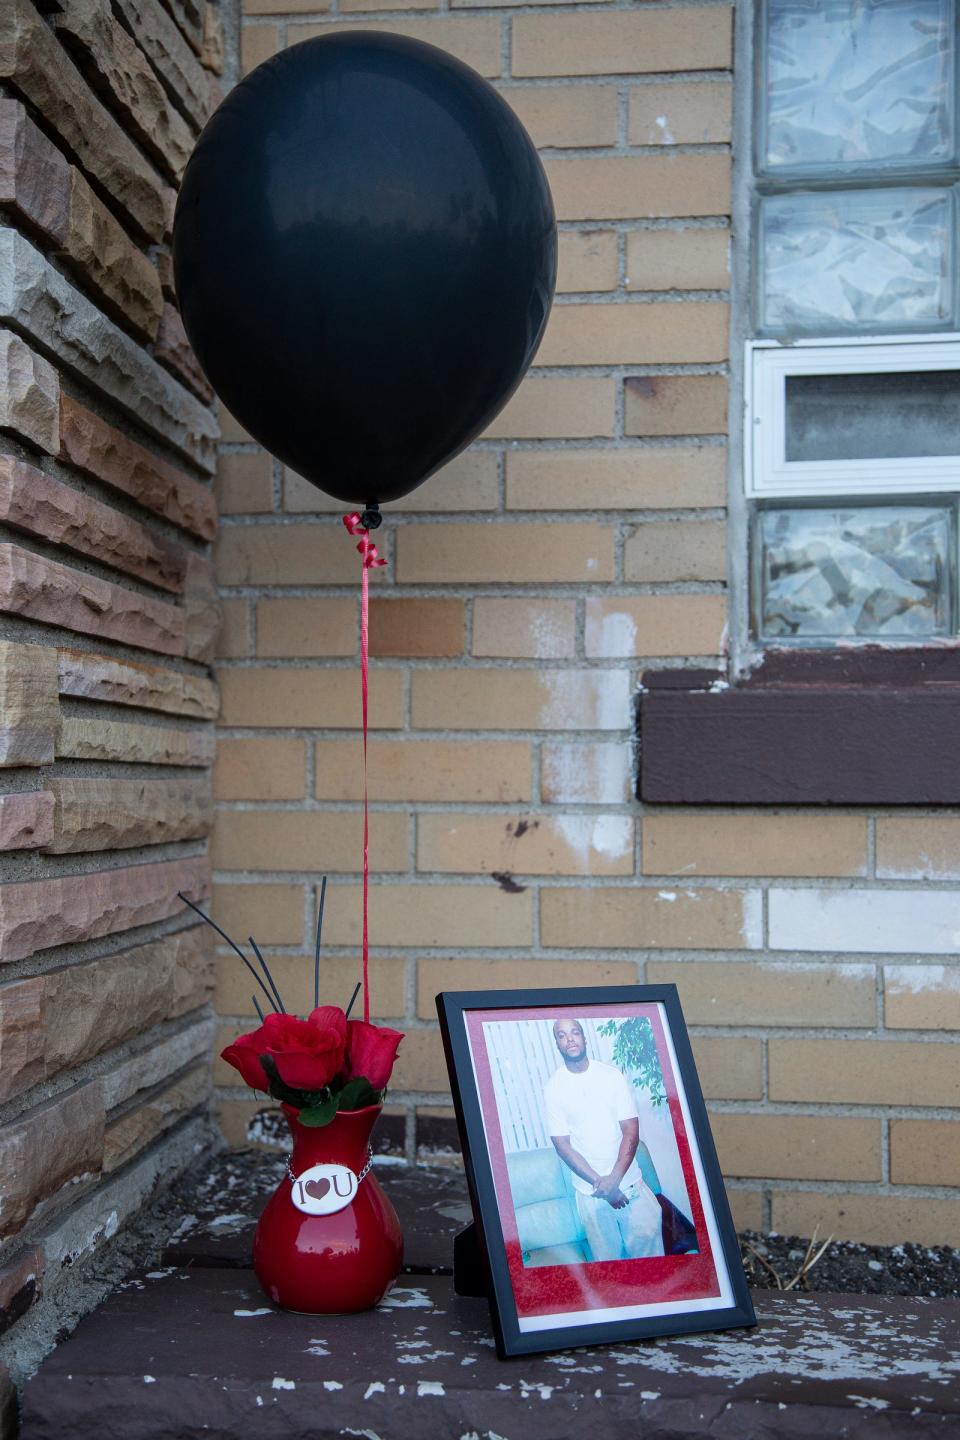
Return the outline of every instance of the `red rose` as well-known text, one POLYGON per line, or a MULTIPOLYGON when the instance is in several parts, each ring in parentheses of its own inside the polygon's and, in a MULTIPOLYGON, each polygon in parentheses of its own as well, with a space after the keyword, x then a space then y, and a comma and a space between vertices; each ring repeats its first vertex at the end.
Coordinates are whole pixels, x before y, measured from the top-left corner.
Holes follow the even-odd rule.
POLYGON ((345 1067, 346 1078, 361 1077, 366 1078, 374 1089, 385 1089, 390 1077, 399 1045, 404 1037, 403 1033, 384 1026, 378 1026, 362 1021, 349 1021, 345 1067))
POLYGON ((347 1035, 347 1021, 345 1013, 340 1007, 332 1006, 322 1006, 313 1010, 307 1018, 308 1022, 320 1029, 334 1031, 339 1038, 341 1044, 346 1045, 347 1035))
POLYGON ((292 1089, 320 1090, 329 1084, 343 1064, 345 1039, 344 1026, 337 1024, 334 1017, 327 1017, 326 1011, 334 1011, 336 1007, 324 1007, 323 1019, 331 1018, 334 1023, 315 1023, 291 1015, 269 1014, 259 1029, 241 1036, 223 1052, 223 1058, 238 1069, 247 1083, 259 1089, 269 1089, 259 1057, 268 1054, 272 1057, 281 1080, 292 1089))
POLYGON ((257 1030, 240 1036, 221 1052, 221 1058, 238 1070, 245 1082, 252 1088, 268 1092, 269 1082, 263 1070, 259 1057, 266 1049, 262 1041, 262 1030, 257 1030))

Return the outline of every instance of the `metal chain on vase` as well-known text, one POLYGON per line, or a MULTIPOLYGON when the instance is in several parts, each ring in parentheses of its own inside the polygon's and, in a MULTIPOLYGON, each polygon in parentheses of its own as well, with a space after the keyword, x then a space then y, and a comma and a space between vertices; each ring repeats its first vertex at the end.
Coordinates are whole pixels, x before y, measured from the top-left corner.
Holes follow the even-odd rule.
MULTIPOLYGON (((366 1162, 360 1172, 357 1173, 357 1180, 358 1186, 365 1178, 371 1169, 373 1162, 373 1154, 372 1147, 369 1147, 366 1162)), ((292 1156, 288 1158, 286 1170, 287 1174, 291 1181, 295 1183, 300 1177, 294 1174, 291 1164, 292 1156)))

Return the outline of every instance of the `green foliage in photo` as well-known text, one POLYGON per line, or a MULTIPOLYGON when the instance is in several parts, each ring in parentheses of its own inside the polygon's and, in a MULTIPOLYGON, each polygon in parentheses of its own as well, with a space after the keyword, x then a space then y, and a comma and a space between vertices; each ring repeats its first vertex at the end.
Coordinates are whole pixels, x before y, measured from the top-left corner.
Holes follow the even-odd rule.
POLYGON ((623 1020, 608 1020, 597 1027, 599 1034, 613 1038, 613 1060, 619 1069, 632 1077, 634 1085, 646 1089, 655 1108, 665 1103, 666 1097, 661 1066, 650 1021, 644 1017, 634 1017, 623 1020))

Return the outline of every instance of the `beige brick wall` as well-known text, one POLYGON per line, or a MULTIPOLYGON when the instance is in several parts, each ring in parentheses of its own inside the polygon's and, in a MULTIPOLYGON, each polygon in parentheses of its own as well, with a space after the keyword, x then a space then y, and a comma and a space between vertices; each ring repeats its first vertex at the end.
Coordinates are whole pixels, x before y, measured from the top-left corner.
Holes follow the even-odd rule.
MULTIPOLYGON (((301 38, 348 24, 420 36, 461 56, 494 80, 542 148, 561 226, 558 300, 532 372, 480 442, 391 512, 376 540, 391 564, 372 578, 371 918, 375 1009, 409 1031, 391 1100, 407 1117, 410 1154, 450 1111, 432 997, 439 988, 672 981, 679 986, 740 1223, 881 1240, 959 1241, 960 970, 954 964, 960 843, 956 819, 831 811, 704 812, 644 809, 633 798, 633 698, 645 667, 720 662, 726 638, 731 19, 729 5, 581 6, 400 4, 369 11, 363 0, 341 0, 336 15, 311 0, 246 0, 241 41, 246 67, 301 38)), ((218 566, 228 620, 219 643, 223 712, 217 771, 216 910, 243 937, 253 931, 304 998, 318 877, 328 870, 328 999, 345 1000, 358 963, 360 776, 356 558, 337 518, 342 507, 267 459, 226 416, 218 566)), ((223 955, 216 999, 228 1035, 250 1020, 246 989, 223 955)), ((235 1140, 255 1107, 223 1068, 217 1075, 224 1125, 235 1140)))
MULTIPOLYGON (((218 697, 210 666, 220 616, 209 546, 217 525, 213 490, 217 429, 212 397, 184 341, 170 287, 170 227, 175 188, 195 137, 217 100, 218 19, 213 6, 164 7, 155 0, 65 0, 53 8, 14 0, 5 13, 0 110, 0 291, 0 1058, 0 1331, 40 1302, 26 1322, 35 1338, 59 1330, 58 1290, 64 1274, 101 1264, 99 1245, 214 1138, 209 1116, 213 946, 175 892, 200 900, 210 893, 207 837, 212 821, 211 768, 218 697)), ((0 1353, 19 1368, 17 1329, 0 1339, 0 1353)), ((246 474, 232 483, 247 499, 254 493, 246 474)))

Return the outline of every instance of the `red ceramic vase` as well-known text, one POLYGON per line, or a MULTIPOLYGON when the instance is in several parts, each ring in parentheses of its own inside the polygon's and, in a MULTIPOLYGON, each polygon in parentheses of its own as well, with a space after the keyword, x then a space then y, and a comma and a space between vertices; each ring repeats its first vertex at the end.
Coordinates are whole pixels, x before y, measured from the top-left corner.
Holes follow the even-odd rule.
MULTIPOLYGON (((383 1298, 401 1270, 403 1243, 397 1214, 371 1169, 360 1182, 351 1201, 331 1214, 307 1214, 293 1202, 294 1181, 285 1174, 259 1219, 254 1239, 253 1262, 256 1275, 268 1297, 283 1309, 310 1314, 345 1314, 372 1308, 383 1298)), ((301 1126, 296 1108, 282 1106, 293 1137, 293 1151, 289 1168, 297 1178, 317 1165, 344 1167, 358 1177, 367 1163, 370 1136, 382 1106, 339 1112, 328 1125, 316 1127, 301 1126)), ((343 1183, 348 1194, 353 1184, 341 1169, 299 1181, 298 1198, 306 1204, 336 1203, 331 1188, 343 1183), (324 1198, 312 1201, 313 1194, 324 1198)))

